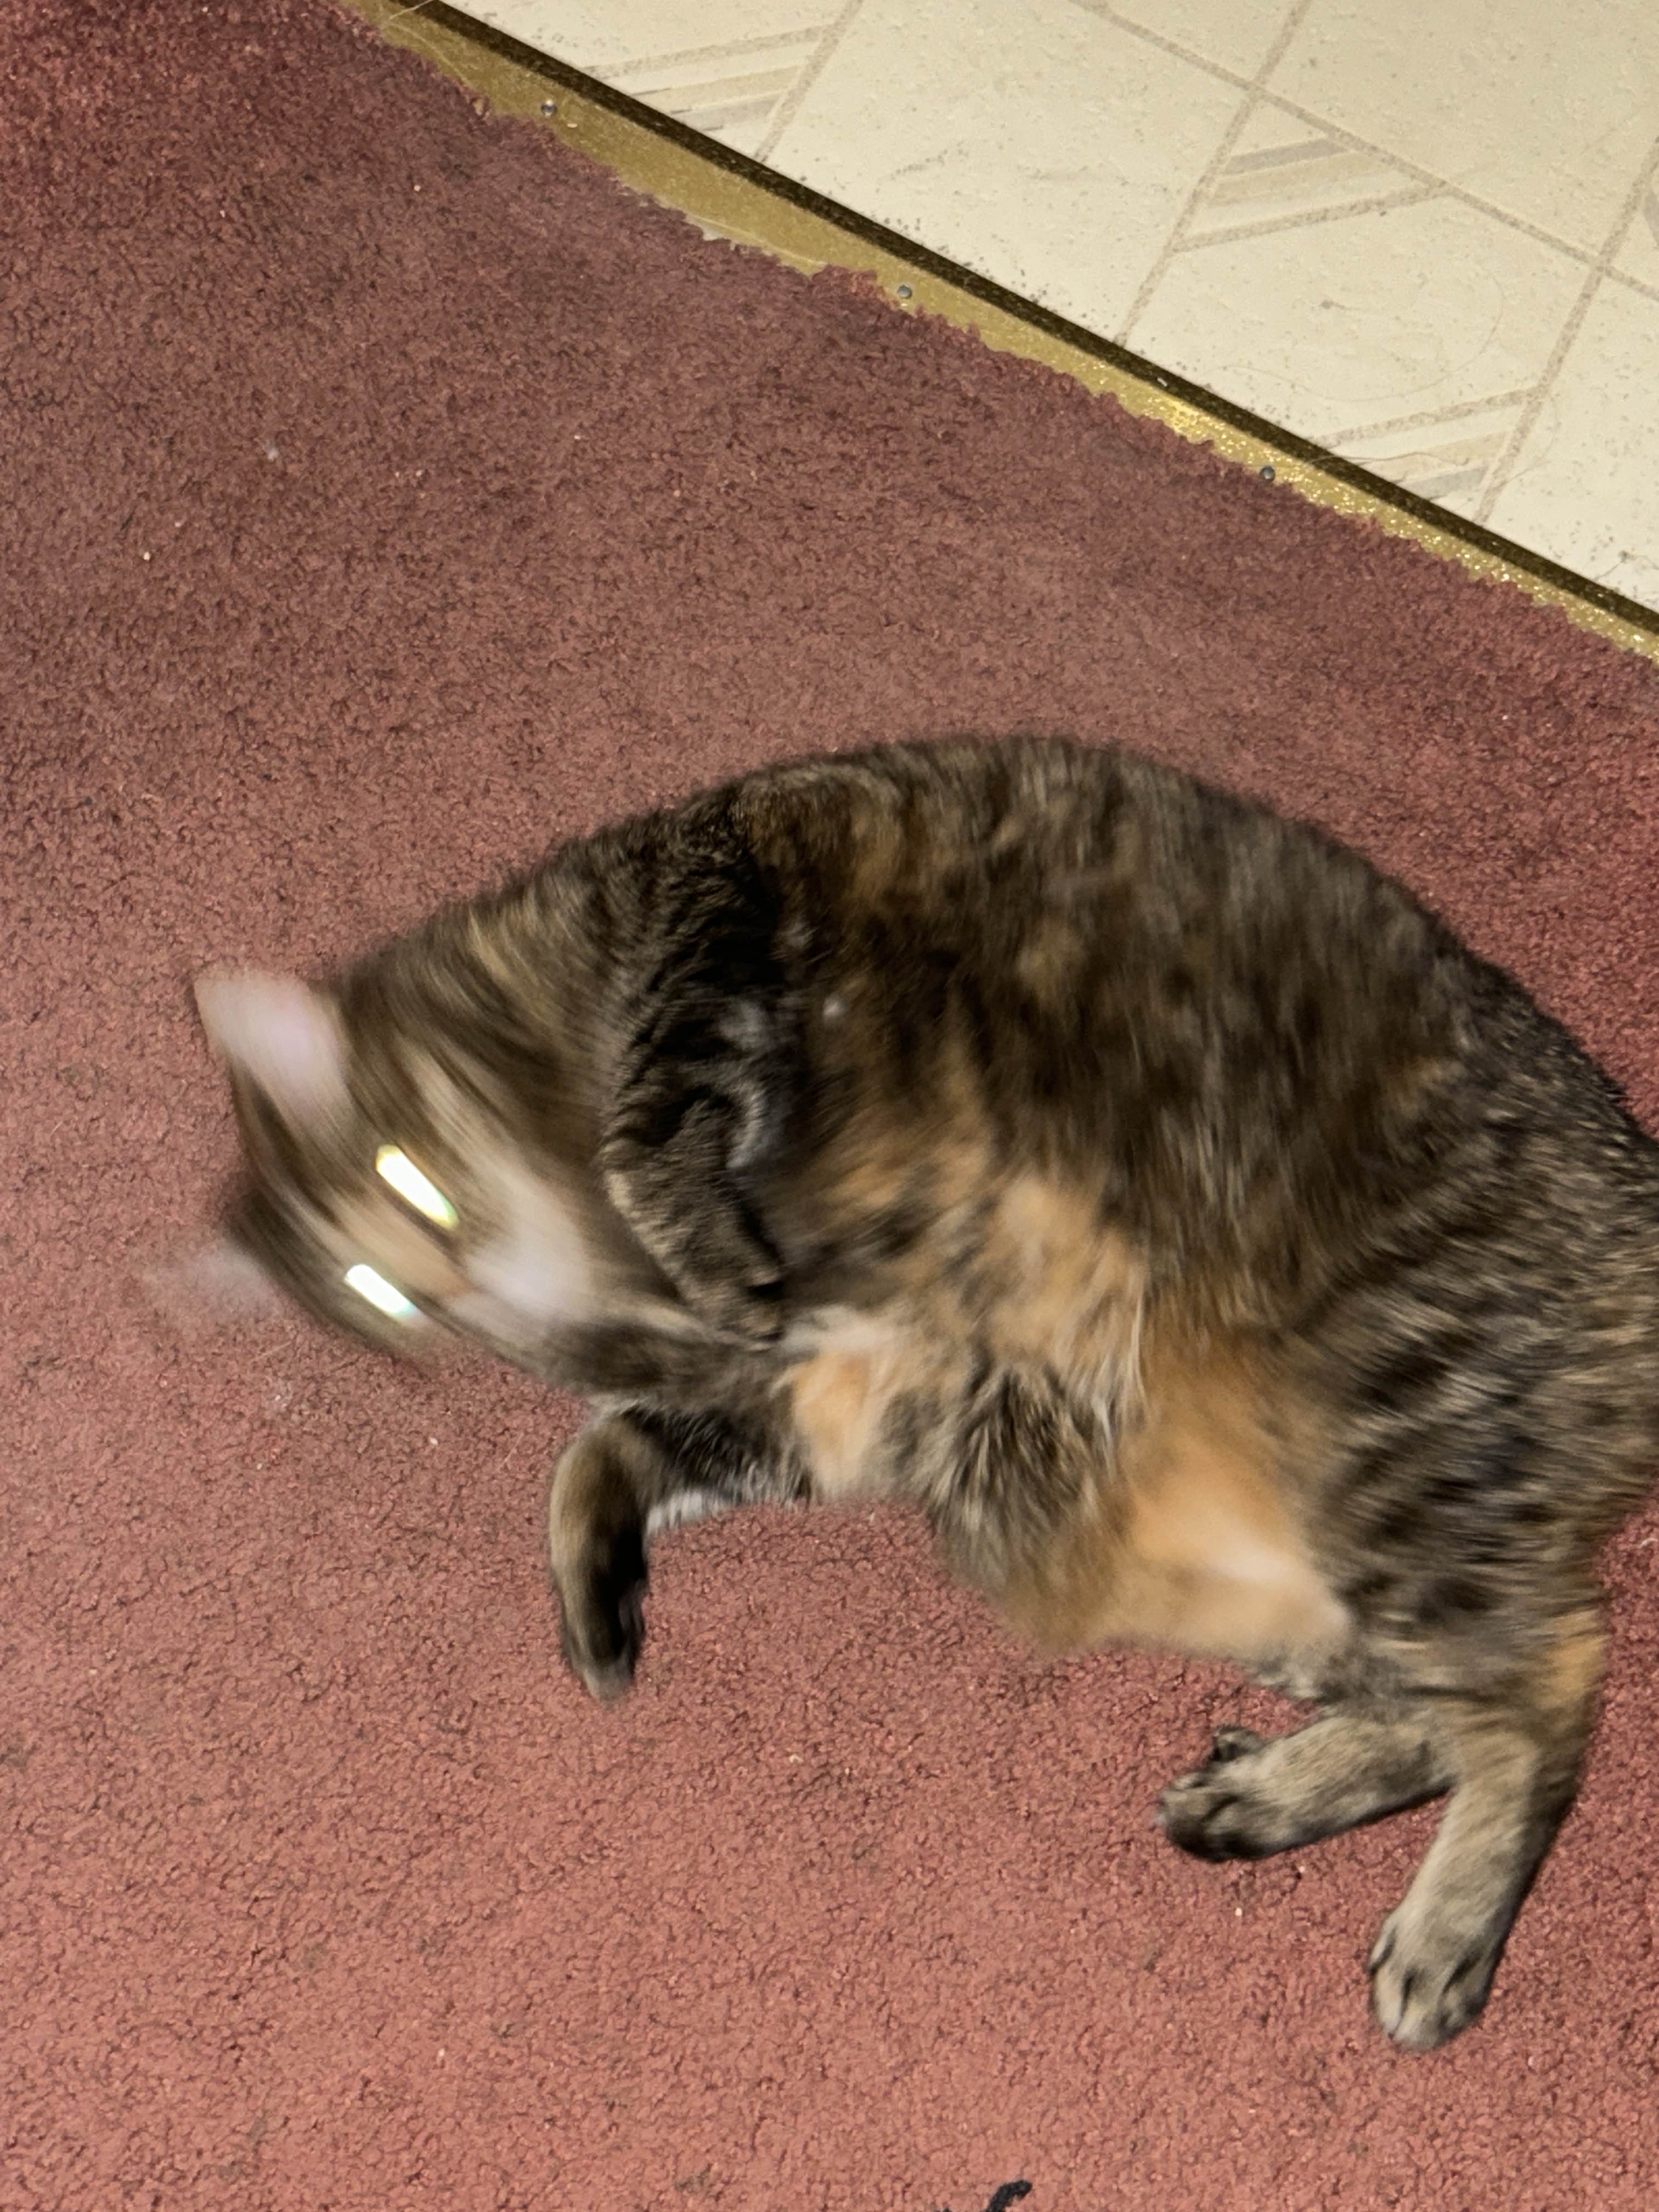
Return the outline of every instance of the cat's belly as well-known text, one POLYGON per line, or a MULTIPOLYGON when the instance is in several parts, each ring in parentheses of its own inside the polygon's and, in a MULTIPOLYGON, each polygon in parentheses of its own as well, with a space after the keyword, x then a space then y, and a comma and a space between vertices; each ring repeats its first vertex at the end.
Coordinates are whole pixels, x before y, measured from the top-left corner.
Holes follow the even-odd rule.
POLYGON ((1352 1638, 1352 1618, 1297 1547, 1232 1514, 1227 1504, 1206 1498, 1188 1519, 1172 1520, 1160 1504, 1136 1509, 1125 1552, 1111 1568, 1109 1588, 1084 1640, 1146 1643, 1200 1656, 1226 1656, 1255 1667, 1296 1662, 1312 1668, 1341 1650, 1352 1638))
POLYGON ((1353 1618, 1321 1572, 1306 1535, 1301 1509, 1309 1466, 1319 1452, 1318 1425, 1310 1409, 1274 1402, 1271 1424, 1264 1417, 1261 1383, 1242 1359, 1212 1355, 1194 1362, 1153 1352, 1146 1362, 1141 1414, 1121 1435, 1109 1485, 1112 1510, 1079 1531, 1075 1552, 1059 1577, 1051 1619, 1035 1632, 1075 1644, 1127 1641, 1314 1674, 1352 1642, 1353 1618))
MULTIPOLYGON (((1151 1347, 1135 1385, 1133 1413, 1100 1423, 1098 1450, 1041 1543, 994 1589, 1015 1626, 1051 1649, 1128 1641, 1312 1674, 1351 1642, 1353 1621, 1320 1572, 1301 1526, 1298 1474, 1318 1448, 1312 1416, 1276 1405, 1271 1425, 1262 1418, 1261 1385, 1242 1361, 1206 1354, 1200 1361, 1164 1357, 1151 1347)), ((951 1426, 966 1376, 976 1370, 972 1351, 876 1319, 848 1319, 824 1334, 816 1351, 792 1370, 787 1385, 795 1441, 822 1503, 874 1495, 925 1497, 949 1539, 948 1483, 897 1456, 890 1415, 902 1400, 937 1408, 929 1454, 951 1426)))

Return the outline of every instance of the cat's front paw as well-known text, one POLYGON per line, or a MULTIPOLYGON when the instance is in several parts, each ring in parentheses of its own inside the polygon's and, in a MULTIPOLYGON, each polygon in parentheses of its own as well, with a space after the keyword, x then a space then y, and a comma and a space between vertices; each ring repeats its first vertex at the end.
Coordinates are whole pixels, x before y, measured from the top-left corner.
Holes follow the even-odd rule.
POLYGON ((1170 1842, 1189 1855, 1212 1861, 1265 1856, 1284 1847, 1270 1820, 1274 1808, 1252 1789, 1253 1772, 1268 1741, 1249 1729, 1234 1727, 1218 1730, 1208 1761, 1178 1778, 1162 1794, 1156 1817, 1170 1842))
POLYGON ((1503 1948, 1503 1934, 1494 1936, 1490 1928, 1461 1929, 1430 1910, 1414 1911, 1409 1897, 1385 1919, 1369 1961, 1373 2008, 1381 2027, 1402 2048, 1419 2052, 1436 2049, 1472 2023, 1486 2003, 1503 1948))
POLYGON ((644 1638, 644 1604, 647 1579, 643 1547, 638 1530, 620 1531, 601 1552, 589 1557, 561 1583, 562 1645, 566 1662, 592 1697, 603 1703, 615 1702, 630 1690, 644 1638))

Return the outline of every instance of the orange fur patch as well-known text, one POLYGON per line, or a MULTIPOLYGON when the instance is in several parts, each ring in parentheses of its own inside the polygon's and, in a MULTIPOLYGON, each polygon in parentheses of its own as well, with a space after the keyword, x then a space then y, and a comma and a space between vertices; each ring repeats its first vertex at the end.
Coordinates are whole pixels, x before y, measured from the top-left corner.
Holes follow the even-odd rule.
POLYGON ((1101 1510, 1030 1589, 1011 1594, 1011 1613, 1044 1643, 1070 1644, 1129 1641, 1253 1662, 1322 1654, 1338 1649, 1350 1632, 1349 1616, 1321 1576, 1297 1523, 1294 1478, 1263 1419, 1255 1382, 1241 1364, 1216 1358, 1147 1361, 1144 1407, 1122 1435, 1115 1466, 1104 1477, 1101 1510))

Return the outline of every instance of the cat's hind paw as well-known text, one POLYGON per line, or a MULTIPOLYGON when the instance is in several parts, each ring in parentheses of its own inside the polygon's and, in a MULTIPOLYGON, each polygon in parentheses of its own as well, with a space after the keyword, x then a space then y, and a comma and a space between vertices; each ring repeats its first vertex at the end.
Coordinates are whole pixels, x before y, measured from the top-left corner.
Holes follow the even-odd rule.
POLYGON ((1413 1911, 1410 1898, 1386 1918, 1368 1963, 1374 2012, 1381 2027, 1397 2045, 1416 2052, 1436 2049, 1470 2025, 1484 2008, 1503 1949, 1503 1939, 1488 1924, 1462 1930, 1450 1924, 1437 1927, 1435 1914, 1413 1911))

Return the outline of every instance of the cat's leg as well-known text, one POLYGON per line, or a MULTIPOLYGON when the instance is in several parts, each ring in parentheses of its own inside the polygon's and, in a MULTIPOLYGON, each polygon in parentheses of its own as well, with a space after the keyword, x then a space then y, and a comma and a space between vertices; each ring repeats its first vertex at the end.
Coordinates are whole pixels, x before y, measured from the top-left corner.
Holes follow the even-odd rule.
POLYGON ((1449 1759, 1427 1713, 1417 1708, 1390 1711, 1341 1707, 1282 1737, 1265 1738, 1244 1729, 1219 1730, 1208 1761, 1174 1782, 1159 1800, 1158 1819, 1166 1834, 1181 1850, 1206 1859, 1258 1858, 1311 1843, 1425 1801, 1445 1790, 1452 1778, 1449 1759))
POLYGON ((651 1492, 665 1486, 666 1468, 624 1416, 599 1419, 579 1435, 556 1463, 550 1489, 548 1528, 550 1566, 561 1603, 562 1649, 566 1662, 593 1697, 606 1701, 623 1695, 630 1685, 643 1637, 643 1601, 647 1583, 646 1522, 651 1492))
POLYGON ((1374 2007, 1380 2023, 1396 2042, 1413 2050, 1431 2050, 1465 2027, 1482 2008, 1512 1923, 1573 1799, 1595 1712, 1606 1641, 1599 1618, 1583 1613, 1559 1624, 1550 1650, 1504 1696, 1446 1699, 1437 1717, 1452 1769, 1451 1795, 1439 1830, 1404 1899, 1386 1919, 1370 1960, 1374 2007))
POLYGON ((712 1418, 638 1407, 605 1415, 582 1431, 558 1461, 549 1491, 549 1561, 561 1601, 563 1651, 570 1667, 594 1698, 608 1701, 624 1694, 631 1682, 643 1639, 648 1543, 659 1531, 761 1497, 786 1497, 789 1487, 754 1439, 712 1418))
POLYGON ((776 919, 750 868, 725 868, 713 859, 699 873, 696 908, 664 950, 653 988, 635 1010, 597 1156, 607 1196, 695 1314, 719 1333, 757 1346, 775 1343, 784 1323, 785 1265, 753 1196, 783 1139, 788 1103, 805 1080, 797 1016, 791 1012, 775 951, 776 919))

